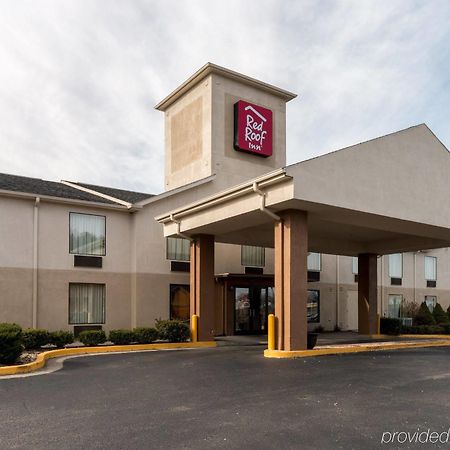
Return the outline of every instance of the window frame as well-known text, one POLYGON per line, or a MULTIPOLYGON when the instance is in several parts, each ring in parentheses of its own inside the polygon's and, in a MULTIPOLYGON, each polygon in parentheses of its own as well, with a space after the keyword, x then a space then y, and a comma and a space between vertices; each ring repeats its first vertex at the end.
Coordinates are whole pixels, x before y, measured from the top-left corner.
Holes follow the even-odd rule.
POLYGON ((424 301, 427 307, 432 314, 434 310, 434 307, 435 309, 437 302, 438 304, 438 299, 437 295, 425 295, 424 297, 424 301), (427 302, 427 298, 432 298, 434 299, 433 310, 430 310, 429 306, 427 302))
POLYGON ((69 241, 69 255, 91 256, 98 257, 102 257, 106 256, 107 252, 107 216, 105 215, 89 213, 84 213, 72 211, 69 211, 69 224, 68 222, 69 231, 68 235, 69 241), (104 218, 104 250, 103 254, 99 254, 81 253, 71 251, 71 218, 72 213, 74 215, 78 215, 93 216, 100 217, 104 218))
POLYGON ((190 241, 187 239, 179 237, 174 237, 170 236, 165 239, 166 245, 166 259, 167 261, 184 262, 190 262, 190 241), (169 239, 175 239, 189 242, 188 254, 187 258, 189 259, 175 259, 169 258, 169 239))
MULTIPOLYGON (((175 288, 180 287, 185 288, 189 293, 190 295, 190 284, 180 283, 170 283, 169 286, 169 319, 172 320, 180 320, 185 321, 190 320, 190 311, 189 311, 187 319, 174 319, 172 313, 172 292, 173 292, 175 288)), ((189 303, 189 309, 190 307, 190 301, 189 303)))
POLYGON ((307 270, 313 272, 321 272, 322 270, 322 253, 318 252, 308 252, 307 259, 307 270), (311 254, 315 254, 319 255, 319 269, 314 268, 310 268, 308 265, 308 259, 311 254))
POLYGON ((266 248, 261 246, 243 245, 241 245, 241 266, 246 267, 264 268, 266 266, 266 262, 265 257, 266 256, 265 252, 266 248), (248 264, 244 264, 243 258, 244 254, 243 256, 244 247, 249 247, 258 248, 262 249, 262 265, 248 264))
POLYGON ((68 287, 68 324, 76 326, 81 325, 106 325, 107 310, 106 303, 107 303, 106 299, 107 295, 106 288, 106 283, 95 283, 75 282, 69 282, 68 287), (104 301, 103 318, 103 322, 82 322, 84 323, 76 322, 71 322, 70 311, 70 285, 79 285, 81 284, 86 285, 99 285, 104 287, 104 301))
POLYGON ((425 281, 437 281, 437 257, 435 256, 429 255, 425 255, 424 258, 424 275, 425 281), (426 262, 427 258, 429 259, 433 259, 434 261, 434 270, 435 274, 434 278, 427 278, 426 269, 426 262))
POLYGON ((404 271, 404 261, 403 253, 394 253, 388 255, 388 272, 389 278, 396 278, 403 279, 404 271), (400 277, 391 274, 391 257, 394 255, 400 255, 401 257, 401 275, 400 277))
POLYGON ((393 318, 400 319, 402 316, 402 305, 404 298, 403 294, 388 294, 387 311, 387 317, 389 318, 393 318), (390 315, 390 301, 392 297, 396 297, 400 298, 400 302, 398 308, 398 317, 394 317, 390 315))
POLYGON ((352 274, 354 275, 358 275, 359 269, 359 258, 356 256, 352 256, 352 274), (356 262, 356 272, 355 269, 355 260, 356 262))
MULTIPOLYGON (((320 293, 320 289, 308 289, 308 294, 307 305, 309 302, 308 303, 309 297, 309 292, 316 292, 317 294, 317 320, 309 320, 308 317, 307 317, 307 323, 320 323, 320 319, 321 315, 320 312, 321 297, 320 293)), ((307 309, 307 316, 308 316, 308 307, 307 309)))

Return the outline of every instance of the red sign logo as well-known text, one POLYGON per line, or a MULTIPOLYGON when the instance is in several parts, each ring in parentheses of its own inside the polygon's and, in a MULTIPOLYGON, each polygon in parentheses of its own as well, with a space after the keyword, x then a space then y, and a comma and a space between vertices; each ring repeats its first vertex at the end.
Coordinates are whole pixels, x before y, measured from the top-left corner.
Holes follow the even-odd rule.
POLYGON ((234 106, 234 148, 239 151, 248 152, 262 156, 267 157, 272 155, 272 111, 268 109, 240 100, 234 106))

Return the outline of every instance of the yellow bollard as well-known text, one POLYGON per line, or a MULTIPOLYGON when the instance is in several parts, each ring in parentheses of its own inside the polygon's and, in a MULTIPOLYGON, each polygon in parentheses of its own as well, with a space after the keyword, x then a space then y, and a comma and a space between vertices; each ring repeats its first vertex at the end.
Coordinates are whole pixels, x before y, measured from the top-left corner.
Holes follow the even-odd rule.
POLYGON ((194 314, 191 319, 191 342, 198 342, 198 321, 199 317, 198 316, 194 314))
POLYGON ((268 317, 268 350, 275 350, 275 340, 276 332, 275 327, 275 315, 273 314, 269 314, 268 317))

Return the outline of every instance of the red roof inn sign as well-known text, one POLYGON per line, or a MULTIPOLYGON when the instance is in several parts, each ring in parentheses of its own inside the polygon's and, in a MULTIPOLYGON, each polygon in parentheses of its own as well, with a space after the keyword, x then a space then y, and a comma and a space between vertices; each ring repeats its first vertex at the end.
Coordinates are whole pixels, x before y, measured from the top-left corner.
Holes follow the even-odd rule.
POLYGON ((240 151, 247 152, 265 157, 272 156, 272 111, 266 108, 259 106, 241 100, 234 104, 234 148, 240 151))

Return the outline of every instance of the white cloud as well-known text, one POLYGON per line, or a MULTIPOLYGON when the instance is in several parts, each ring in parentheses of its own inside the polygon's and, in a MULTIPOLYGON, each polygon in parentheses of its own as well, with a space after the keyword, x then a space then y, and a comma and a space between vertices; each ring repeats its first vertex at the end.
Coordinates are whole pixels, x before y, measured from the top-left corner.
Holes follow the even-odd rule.
POLYGON ((213 2, 200 0, 120 1, 99 0, 2 1, 0 24, 0 171, 52 179, 69 179, 154 192, 161 192, 163 184, 163 115, 152 106, 208 60, 281 86, 301 95, 288 106, 288 161, 293 162, 422 122, 427 122, 445 144, 450 145, 450 131, 447 126, 450 96, 449 74, 450 70, 450 2, 437 0, 431 2, 393 1, 241 1, 213 2))

